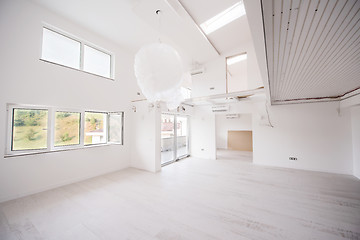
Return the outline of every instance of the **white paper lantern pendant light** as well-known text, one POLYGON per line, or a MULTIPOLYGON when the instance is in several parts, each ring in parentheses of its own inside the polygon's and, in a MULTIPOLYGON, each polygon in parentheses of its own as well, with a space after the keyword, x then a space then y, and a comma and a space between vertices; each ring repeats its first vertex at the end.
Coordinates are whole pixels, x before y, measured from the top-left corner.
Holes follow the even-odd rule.
MULTIPOLYGON (((174 109, 178 107, 183 99, 180 92, 179 94, 184 72, 181 57, 174 48, 167 44, 159 42, 146 45, 140 48, 140 50, 136 53, 135 57, 134 70, 138 85, 146 98, 150 102, 163 101, 167 103, 169 109, 174 109)), ((157 10, 155 14, 160 15, 160 10, 157 10)))

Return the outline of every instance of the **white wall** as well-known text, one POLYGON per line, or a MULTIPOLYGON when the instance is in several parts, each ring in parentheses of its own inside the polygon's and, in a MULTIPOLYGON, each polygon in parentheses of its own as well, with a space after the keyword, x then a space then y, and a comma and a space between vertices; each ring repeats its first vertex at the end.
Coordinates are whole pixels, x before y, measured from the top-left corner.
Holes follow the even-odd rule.
POLYGON ((192 157, 202 158, 207 159, 216 159, 216 151, 215 128, 215 116, 213 113, 209 112, 207 107, 194 107, 193 114, 190 119, 190 139, 191 153, 192 157))
MULTIPOLYGON (((264 102, 241 102, 230 106, 230 113, 237 113, 252 114, 253 148, 253 160, 254 164, 309 170, 347 174, 353 175, 353 145, 357 149, 357 143, 352 141, 352 133, 357 130, 351 127, 351 118, 350 114, 338 114, 338 109, 339 103, 334 102, 330 103, 323 103, 301 104, 270 106, 268 110, 270 115, 270 120, 275 127, 271 128, 267 120, 266 111, 264 102), (290 161, 288 157, 297 157, 298 161, 290 161)), ((211 106, 203 107, 194 107, 194 115, 191 122, 192 124, 191 132, 193 157, 212 158, 214 152, 212 148, 215 148, 215 133, 213 133, 215 114, 211 113, 211 106), (204 151, 199 150, 204 147, 204 151)), ((354 123, 358 124, 357 118, 353 118, 354 123)))
POLYGON ((196 75, 192 77, 192 97, 198 97, 226 93, 226 56, 232 56, 239 53, 247 52, 247 77, 248 81, 247 85, 249 89, 254 89, 263 86, 260 73, 258 66, 254 48, 251 40, 248 43, 243 45, 237 49, 235 49, 231 52, 225 53, 214 60, 204 65, 205 73, 196 75), (211 91, 210 88, 215 88, 211 91))
POLYGON ((251 131, 252 129, 252 119, 251 114, 240 114, 239 118, 232 119, 228 119, 226 118, 226 114, 216 114, 216 148, 220 148, 227 149, 227 143, 228 131, 251 131))
POLYGON ((253 162, 259 164, 302 169, 348 174, 352 174, 352 155, 351 128, 350 115, 346 115, 338 116, 338 109, 339 103, 333 102, 331 103, 320 103, 272 106, 269 109, 270 117, 274 128, 260 124, 260 118, 253 118, 253 129, 254 157, 253 162), (298 158, 297 162, 288 160, 289 156, 298 158))
POLYGON ((131 105, 136 108, 136 112, 132 111, 131 116, 132 125, 131 132, 132 137, 131 141, 131 167, 133 167, 153 172, 161 171, 161 158, 160 154, 161 150, 161 109, 156 106, 150 107, 150 104, 146 101, 138 101, 140 102, 135 102, 131 105))
MULTIPOLYGON (((344 108, 349 106, 356 102, 355 98, 359 99, 360 95, 340 102, 311 104, 305 104, 281 106, 270 107, 269 111, 275 126, 274 128, 268 127, 266 112, 263 106, 258 109, 256 115, 253 119, 254 162, 261 164, 297 168, 323 171, 341 173, 352 174, 352 165, 351 156, 352 148, 360 149, 359 145, 354 140, 354 131, 359 131, 358 127, 351 126, 350 118, 349 114, 345 114, 338 118, 336 111, 339 105, 344 108), (287 160, 289 154, 301 156, 297 162, 291 162, 287 160), (353 140, 350 139, 353 134, 353 140)), ((260 71, 266 91, 267 99, 270 103, 269 89, 266 62, 266 52, 260 1, 246 0, 244 2, 255 48, 260 71)), ((354 115, 359 116, 353 112, 353 126, 357 119, 354 115)), ((359 156, 356 150, 352 154, 359 156)), ((355 138, 358 139, 359 135, 355 134, 355 138)), ((354 161, 354 172, 356 167, 354 161)))
POLYGON ((353 157, 353 172, 354 176, 360 179, 360 106, 356 106, 351 109, 351 115, 352 133, 352 137, 353 157))
POLYGON ((10 199, 51 188, 127 167, 130 165, 130 150, 129 146, 130 138, 129 126, 131 125, 129 114, 131 94, 135 88, 135 82, 132 68, 133 54, 115 44, 92 33, 72 23, 29 1, 15 0, 2 0, 0 4, 0 30, 1 34, 0 57, 0 66, 1 78, 0 85, 0 152, 5 153, 6 109, 6 103, 13 103, 55 106, 67 108, 80 109, 119 111, 125 111, 124 133, 125 137, 123 146, 107 146, 53 153, 9 158, 0 157, 0 201, 10 199), (115 82, 110 80, 75 70, 40 61, 42 30, 42 22, 48 23, 104 48, 114 53, 116 58, 115 82))

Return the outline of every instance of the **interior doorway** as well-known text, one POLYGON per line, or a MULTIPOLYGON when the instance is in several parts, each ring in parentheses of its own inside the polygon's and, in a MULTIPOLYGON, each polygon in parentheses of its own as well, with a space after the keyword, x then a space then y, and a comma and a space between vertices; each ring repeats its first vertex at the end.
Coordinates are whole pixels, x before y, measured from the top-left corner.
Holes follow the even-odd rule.
POLYGON ((216 136, 216 159, 237 159, 245 161, 252 161, 253 149, 252 126, 252 115, 249 113, 244 114, 232 113, 230 114, 227 113, 223 114, 218 114, 215 116, 216 136))
POLYGON ((173 114, 163 113, 161 117, 161 165, 163 166, 174 162, 178 160, 189 156, 189 131, 188 116, 178 115, 173 114))

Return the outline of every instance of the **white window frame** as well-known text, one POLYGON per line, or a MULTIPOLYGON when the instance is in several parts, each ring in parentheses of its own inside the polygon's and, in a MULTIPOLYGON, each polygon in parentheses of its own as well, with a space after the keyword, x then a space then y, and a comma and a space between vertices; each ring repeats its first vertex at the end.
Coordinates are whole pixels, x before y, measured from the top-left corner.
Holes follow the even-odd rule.
POLYGON ((119 145, 124 145, 124 111, 107 111, 76 109, 65 108, 45 106, 32 105, 20 104, 7 104, 7 127, 5 145, 5 152, 4 157, 9 157, 27 155, 63 151, 69 150, 84 149, 98 146, 119 145), (12 150, 13 130, 13 113, 14 109, 44 110, 48 111, 47 139, 47 148, 42 149, 16 150, 12 150), (61 112, 80 113, 80 144, 72 145, 59 146, 55 146, 55 112, 61 112), (106 131, 106 143, 101 143, 85 145, 84 143, 85 131, 85 112, 90 112, 101 113, 106 114, 106 123, 107 125, 105 129, 106 131), (111 113, 121 114, 122 116, 121 139, 121 143, 113 142, 108 141, 109 131, 109 117, 111 113))
POLYGON ((36 106, 26 105, 14 104, 12 105, 8 105, 7 110, 8 115, 7 113, 8 122, 7 127, 6 142, 5 151, 6 149, 6 154, 17 154, 19 155, 24 154, 29 152, 36 153, 50 151, 50 145, 49 139, 50 131, 49 127, 51 124, 51 114, 48 107, 42 106, 36 106), (18 150, 12 150, 13 132, 13 115, 14 109, 19 109, 40 110, 47 110, 48 112, 47 135, 47 148, 41 149, 18 150))
POLYGON ((82 148, 83 138, 83 134, 82 130, 84 129, 83 122, 83 115, 81 110, 77 110, 65 108, 51 108, 52 110, 51 116, 52 120, 52 126, 50 126, 51 132, 51 141, 50 141, 52 149, 51 147, 52 152, 53 151, 58 150, 75 149, 82 148), (55 146, 55 126, 56 116, 56 112, 63 112, 76 113, 80 113, 80 120, 79 139, 79 144, 59 146, 55 146))
POLYGON ((115 55, 111 52, 105 49, 87 41, 76 36, 51 25, 46 23, 43 23, 41 27, 41 32, 43 35, 43 29, 45 28, 58 34, 62 35, 75 41, 80 42, 80 68, 75 68, 64 65, 54 62, 42 58, 42 45, 43 37, 41 38, 41 42, 40 55, 39 59, 44 62, 53 64, 71 69, 73 69, 79 71, 96 76, 101 77, 106 79, 115 80, 115 55), (84 45, 88 45, 87 46, 104 53, 109 55, 110 57, 110 75, 109 77, 100 75, 86 71, 84 69, 84 45))
POLYGON ((124 112, 108 112, 107 127, 108 127, 107 132, 108 133, 107 138, 107 142, 112 144, 116 144, 123 145, 124 137, 124 112), (121 115, 121 125, 122 123, 121 130, 121 141, 120 143, 116 142, 113 142, 109 140, 110 134, 109 135, 110 129, 110 115, 113 115, 111 114, 116 115, 121 115))
POLYGON ((84 119, 83 117, 84 128, 83 135, 84 133, 83 139, 84 142, 85 135, 85 113, 95 113, 106 114, 106 118, 105 121, 106 125, 104 129, 105 131, 105 143, 94 143, 85 145, 85 143, 83 142, 84 147, 100 145, 104 145, 108 144, 108 133, 109 127, 108 129, 109 116, 109 112, 99 111, 93 111, 88 110, 84 111, 84 119))
POLYGON ((90 74, 107 78, 114 79, 113 76, 113 72, 114 68, 113 63, 114 59, 112 54, 111 54, 105 50, 101 49, 100 48, 93 45, 89 44, 85 42, 81 42, 81 57, 80 66, 82 70, 83 71, 90 74), (107 77, 93 73, 89 72, 84 70, 84 47, 85 45, 98 51, 108 55, 110 56, 110 77, 107 77))
POLYGON ((161 162, 161 167, 163 167, 167 165, 175 162, 181 159, 191 156, 191 139, 190 135, 191 129, 190 117, 192 117, 188 114, 179 113, 167 111, 164 111, 160 113, 163 115, 170 115, 174 117, 174 134, 173 139, 174 137, 174 141, 173 145, 176 146, 173 151, 174 151, 174 159, 170 161, 162 163, 161 162), (178 117, 188 118, 187 119, 187 138, 188 154, 183 155, 178 157, 177 154, 177 129, 178 117))

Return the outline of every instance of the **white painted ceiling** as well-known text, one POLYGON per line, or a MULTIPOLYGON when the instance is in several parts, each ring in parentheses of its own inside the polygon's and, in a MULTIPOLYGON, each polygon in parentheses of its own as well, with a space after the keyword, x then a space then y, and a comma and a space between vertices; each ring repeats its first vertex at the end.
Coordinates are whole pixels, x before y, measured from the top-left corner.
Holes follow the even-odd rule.
POLYGON ((360 1, 353 0, 274 0, 262 0, 267 58, 269 76, 270 94, 272 103, 288 101, 296 99, 312 99, 341 96, 360 87, 360 1))
POLYGON ((188 62, 195 62, 204 63, 219 56, 219 54, 203 33, 199 29, 199 28, 188 13, 177 0, 144 0, 135 5, 132 11, 141 19, 147 23, 147 27, 158 29, 161 35, 161 40, 168 43, 177 49, 183 57, 189 56, 188 62), (155 13, 157 9, 161 10, 159 17, 155 13))
POLYGON ((237 2, 236 0, 209 1, 203 0, 192 1, 188 0, 107 0, 100 1, 98 0, 33 0, 33 1, 70 20, 89 30, 117 43, 135 52, 142 46, 146 44, 156 42, 159 37, 159 30, 163 42, 168 43, 177 49, 184 59, 184 62, 190 65, 196 63, 204 63, 217 57, 222 53, 238 47, 243 43, 250 40, 250 33, 246 17, 241 17, 225 27, 211 34, 209 38, 213 45, 208 40, 196 24, 199 24, 208 19, 237 2), (158 9, 162 9, 160 29, 158 17, 154 12, 158 9))

